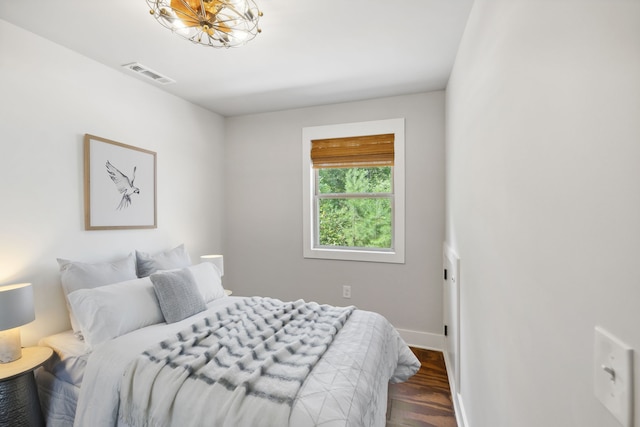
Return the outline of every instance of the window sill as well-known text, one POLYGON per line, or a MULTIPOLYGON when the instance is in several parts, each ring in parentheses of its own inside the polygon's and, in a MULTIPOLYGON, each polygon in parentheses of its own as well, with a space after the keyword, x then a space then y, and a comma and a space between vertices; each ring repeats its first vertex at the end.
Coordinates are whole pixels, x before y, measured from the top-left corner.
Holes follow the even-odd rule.
POLYGON ((322 259, 337 260, 386 263, 395 263, 404 264, 404 254, 397 251, 377 251, 357 250, 341 249, 309 248, 304 251, 303 258, 322 259))

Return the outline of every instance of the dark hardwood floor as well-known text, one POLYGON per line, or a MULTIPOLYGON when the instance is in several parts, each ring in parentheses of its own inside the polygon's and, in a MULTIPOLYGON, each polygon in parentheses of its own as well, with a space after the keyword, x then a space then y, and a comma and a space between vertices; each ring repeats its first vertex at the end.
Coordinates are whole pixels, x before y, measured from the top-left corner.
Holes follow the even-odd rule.
POLYGON ((422 366, 417 374, 404 383, 390 385, 387 412, 387 427, 457 427, 443 354, 440 352, 415 348, 411 348, 421 362, 422 366))

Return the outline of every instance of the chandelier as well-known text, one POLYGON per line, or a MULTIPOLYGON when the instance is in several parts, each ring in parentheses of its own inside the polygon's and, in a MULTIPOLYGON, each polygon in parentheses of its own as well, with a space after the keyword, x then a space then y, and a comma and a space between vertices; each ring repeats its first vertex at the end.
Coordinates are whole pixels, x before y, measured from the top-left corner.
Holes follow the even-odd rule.
POLYGON ((151 9, 150 12, 160 24, 181 36, 195 43, 218 48, 223 47, 228 48, 242 45, 253 39, 261 31, 258 25, 258 21, 262 14, 253 0, 146 0, 151 9))

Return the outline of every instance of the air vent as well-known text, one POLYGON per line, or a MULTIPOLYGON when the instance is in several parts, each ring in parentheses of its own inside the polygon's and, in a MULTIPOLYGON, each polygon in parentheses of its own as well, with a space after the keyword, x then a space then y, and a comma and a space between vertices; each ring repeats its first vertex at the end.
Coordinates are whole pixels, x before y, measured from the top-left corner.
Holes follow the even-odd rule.
POLYGON ((130 63, 128 64, 122 65, 122 67, 131 71, 148 79, 152 80, 157 83, 164 85, 175 83, 175 80, 174 80, 159 73, 139 63, 130 63))

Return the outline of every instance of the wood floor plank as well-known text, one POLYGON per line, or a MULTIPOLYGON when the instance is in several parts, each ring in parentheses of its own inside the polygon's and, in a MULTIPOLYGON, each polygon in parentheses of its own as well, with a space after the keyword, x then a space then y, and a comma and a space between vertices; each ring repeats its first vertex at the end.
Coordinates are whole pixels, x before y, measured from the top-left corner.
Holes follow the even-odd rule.
POLYGON ((421 367, 418 373, 404 383, 390 385, 387 413, 387 427, 457 427, 443 354, 441 352, 416 348, 410 348, 421 362, 421 367))

